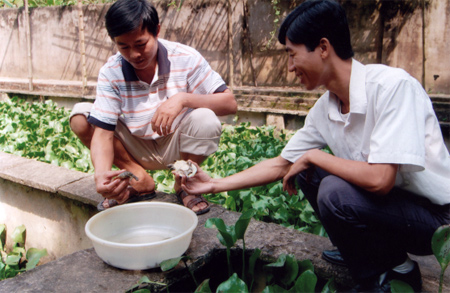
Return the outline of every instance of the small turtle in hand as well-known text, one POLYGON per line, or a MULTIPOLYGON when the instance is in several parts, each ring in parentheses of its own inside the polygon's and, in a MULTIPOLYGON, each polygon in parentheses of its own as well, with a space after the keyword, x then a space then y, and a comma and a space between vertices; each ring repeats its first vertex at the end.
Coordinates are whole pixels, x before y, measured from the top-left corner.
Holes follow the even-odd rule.
POLYGON ((180 176, 184 175, 185 176, 189 178, 194 176, 197 172, 197 168, 192 162, 188 161, 189 162, 182 160, 178 160, 173 163, 174 164, 170 164, 169 163, 168 168, 174 171, 180 176))
POLYGON ((126 171, 113 178, 113 180, 117 178, 122 179, 130 178, 130 179, 132 178, 136 180, 137 181, 139 180, 137 176, 136 176, 132 173, 128 171, 126 171))

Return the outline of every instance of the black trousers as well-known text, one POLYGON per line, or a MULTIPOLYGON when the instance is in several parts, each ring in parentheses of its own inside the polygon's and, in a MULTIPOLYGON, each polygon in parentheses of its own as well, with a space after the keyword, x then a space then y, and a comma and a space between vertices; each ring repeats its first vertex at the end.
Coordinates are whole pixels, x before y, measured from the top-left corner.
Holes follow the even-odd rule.
POLYGON ((338 177, 316 168, 314 172, 306 179, 308 170, 297 175, 297 182, 308 200, 318 215, 333 244, 339 249, 355 281, 361 282, 374 278, 405 261, 408 253, 419 255, 432 255, 431 244, 432 236, 436 229, 442 225, 450 223, 450 205, 443 206, 432 204, 429 200, 398 188, 394 188, 387 196, 378 196, 353 185, 338 177))

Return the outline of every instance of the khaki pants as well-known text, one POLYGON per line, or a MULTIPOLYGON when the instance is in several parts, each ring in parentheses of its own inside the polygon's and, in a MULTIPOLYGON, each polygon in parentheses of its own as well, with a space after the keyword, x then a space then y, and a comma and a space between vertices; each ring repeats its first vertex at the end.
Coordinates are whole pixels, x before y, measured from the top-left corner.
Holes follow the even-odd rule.
MULTIPOLYGON (((180 153, 185 153, 204 156, 208 156, 216 151, 220 140, 221 130, 221 122, 212 110, 204 108, 199 108, 193 110, 184 117, 179 126, 173 133, 155 140, 150 140, 138 138, 132 135, 124 123, 119 118, 114 134, 122 143, 131 156, 145 169, 150 170, 156 170, 167 169, 167 165, 181 158, 180 153)), ((78 103, 73 108, 70 117, 78 114, 82 114, 88 118, 93 103, 78 103)))

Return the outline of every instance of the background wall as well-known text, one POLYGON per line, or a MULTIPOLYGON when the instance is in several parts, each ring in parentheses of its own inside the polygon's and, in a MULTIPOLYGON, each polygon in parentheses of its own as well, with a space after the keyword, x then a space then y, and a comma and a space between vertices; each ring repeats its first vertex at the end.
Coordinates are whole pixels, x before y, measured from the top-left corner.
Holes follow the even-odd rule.
MULTIPOLYGON (((291 1, 283 0, 275 7, 267 0, 185 0, 179 11, 173 6, 168 6, 169 0, 155 1, 161 20, 161 30, 160 37, 190 45, 200 51, 231 87, 249 86, 270 87, 299 87, 292 74, 287 72, 287 56, 282 45, 278 44, 275 37, 271 41, 271 36, 287 14, 303 1, 297 0, 291 1), (279 10, 280 16, 276 16, 275 10, 279 10)), ((364 63, 381 63, 405 69, 422 83, 427 91, 436 94, 450 94, 450 77, 447 69, 450 65, 449 50, 447 44, 450 37, 450 2, 440 0, 405 0, 401 1, 361 0, 342 0, 342 4, 347 11, 356 58, 364 63)), ((80 92, 82 69, 80 50, 78 14, 76 6, 30 8, 31 50, 32 77, 36 94, 78 96, 94 96, 94 91, 80 92)), ((25 9, 0 9, 0 90, 5 92, 26 92, 28 79, 25 9)), ((89 5, 83 7, 83 14, 86 49, 86 70, 89 86, 94 88, 99 69, 116 50, 104 27, 104 17, 109 5, 89 5)))

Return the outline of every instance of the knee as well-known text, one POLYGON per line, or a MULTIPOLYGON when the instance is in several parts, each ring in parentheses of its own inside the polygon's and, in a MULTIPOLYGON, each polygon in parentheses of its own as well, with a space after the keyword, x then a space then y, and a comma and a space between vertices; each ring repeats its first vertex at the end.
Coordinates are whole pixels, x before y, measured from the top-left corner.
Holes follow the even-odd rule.
POLYGON ((346 208, 350 194, 352 193, 353 186, 349 183, 342 179, 336 176, 331 175, 324 178, 320 184, 317 197, 317 202, 320 213, 322 218, 328 218, 332 217, 333 219, 337 216, 343 216, 348 209, 346 208))
POLYGON ((213 111, 209 109, 205 108, 199 108, 192 111, 189 115, 188 119, 188 123, 189 127, 188 126, 187 132, 191 133, 191 136, 211 137, 215 137, 220 136, 221 132, 221 123, 219 119, 213 111))
POLYGON ((81 114, 79 114, 72 117, 71 117, 69 125, 72 130, 80 139, 83 143, 84 144, 89 147, 91 139, 92 139, 93 132, 93 128, 92 127, 88 122, 85 116, 81 114))

